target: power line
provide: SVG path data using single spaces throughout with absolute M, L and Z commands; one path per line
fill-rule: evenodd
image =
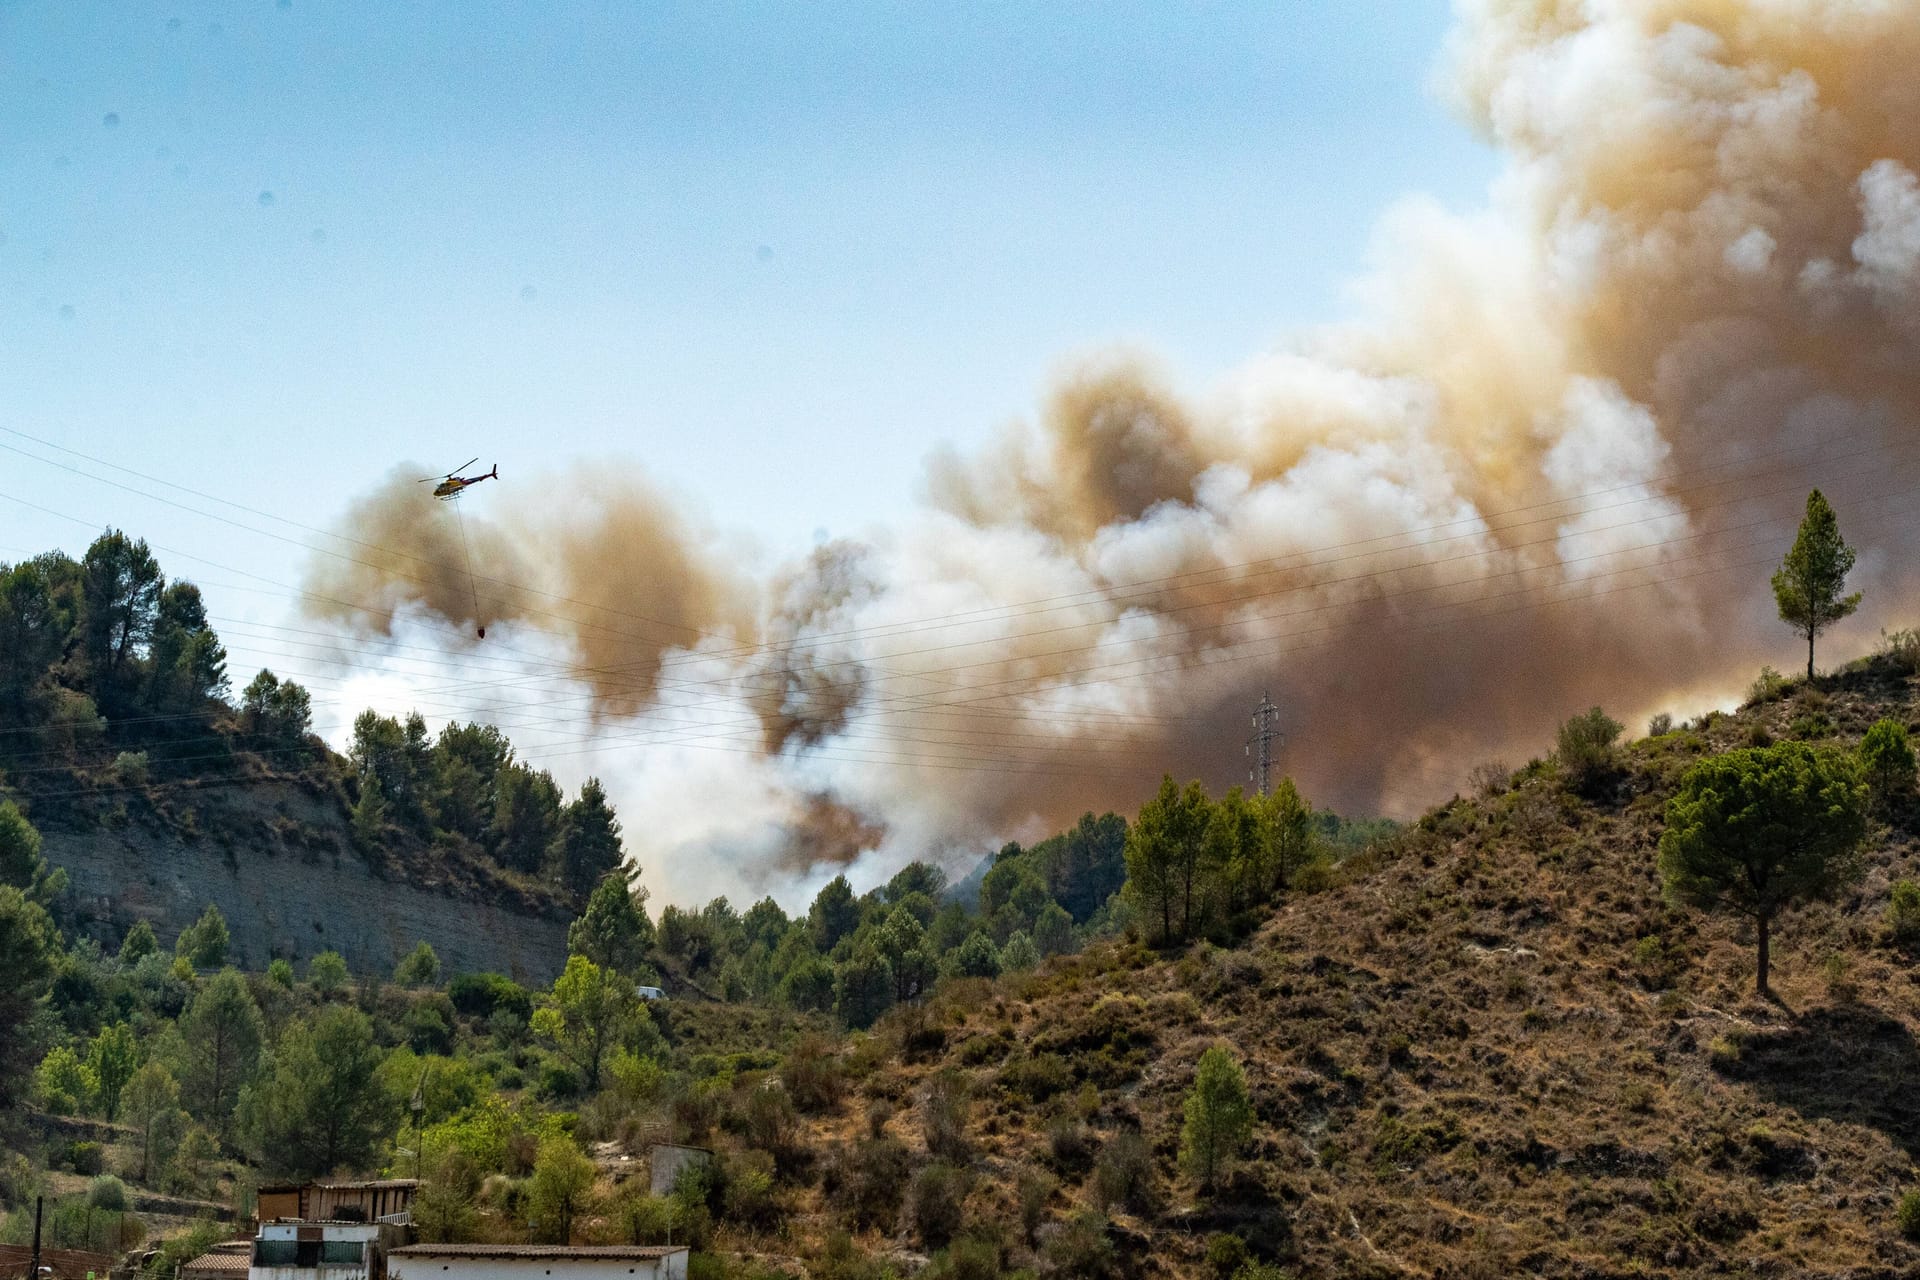
M 986 699 L 997 699 L 1012 695 L 1005 693 L 984 693 L 984 691 L 1003 687 L 1011 683 L 1024 683 L 1020 678 L 1014 678 L 1009 680 L 994 682 L 984 686 L 971 687 L 983 691 L 984 698 L 979 696 L 954 702 L 927 704 L 911 704 L 898 709 L 909 713 L 921 710 L 934 710 L 947 707 L 961 706 Z M 1217 660 L 1223 649 L 1236 648 L 1246 644 L 1263 643 L 1270 641 L 1274 637 L 1262 636 L 1212 650 L 1198 660 L 1190 659 L 1182 660 L 1186 665 L 1207 665 Z M 1433 613 L 1497 597 L 1482 596 L 1467 600 L 1444 602 L 1421 613 Z M 1090 667 L 1065 669 L 1048 673 L 1046 678 L 1057 679 L 1065 676 L 1103 669 L 1107 664 L 1095 664 Z M 1159 662 L 1179 655 L 1156 655 L 1145 658 L 1131 660 L 1118 665 L 1135 665 Z M 1603 553 L 1599 558 L 1610 555 L 1628 553 L 1644 550 L 1656 544 L 1645 544 L 1615 552 Z M 1129 679 L 1158 673 L 1154 671 L 1138 671 L 1115 676 L 1111 679 Z M 1435 586 L 1443 586 L 1461 585 L 1461 583 L 1442 583 L 1414 589 L 1408 592 L 1397 594 L 1418 594 Z M 1521 588 L 1515 591 L 1500 594 L 1506 596 L 1525 595 L 1534 588 Z M 1307 613 L 1321 611 L 1318 609 L 1296 611 L 1295 615 L 1263 615 L 1268 619 L 1277 617 L 1296 616 L 1300 613 Z M 1687 539 L 1662 540 L 1668 542 L 1692 541 L 1701 535 L 1690 535 Z M 1632 572 L 1639 566 L 1630 566 L 1626 569 L 1612 572 Z M 1057 653 L 1077 652 L 1081 649 L 1070 649 L 1053 651 Z M 1494 576 L 1518 576 L 1522 571 L 1512 571 L 1508 574 Z M 1302 633 L 1283 633 L 1282 639 L 1289 634 L 1312 634 L 1310 631 Z M 1754 525 L 1768 523 L 1769 522 L 1750 522 Z M 1391 598 L 1392 592 L 1380 598 Z M 1708 552 L 1695 554 L 1710 554 L 1713 549 L 1709 548 Z M 659 740 L 659 736 L 656 732 L 654 740 Z M 1480 579 L 1482 584 L 1490 579 Z M 1323 628 L 1319 630 L 1329 630 L 1338 628 Z M 660 745 L 672 745 L 668 741 Z M 973 665 L 994 665 L 992 664 L 969 664 Z M 1708 532 L 1726 532 L 1722 530 Z
M 1284 737 L 1275 727 L 1278 723 L 1279 709 L 1264 691 L 1260 703 L 1252 715 L 1253 735 L 1248 739 L 1247 753 L 1254 758 L 1249 770 L 1249 782 L 1257 784 L 1257 794 L 1263 798 L 1269 795 L 1274 747 L 1284 742 Z

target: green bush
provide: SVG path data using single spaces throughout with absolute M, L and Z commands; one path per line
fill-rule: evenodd
M 1047 1205 L 1058 1188 L 1058 1181 L 1039 1169 L 1023 1168 L 1016 1179 L 1016 1196 L 1023 1235 L 1029 1246 L 1035 1241 L 1040 1227 L 1045 1220 Z
M 1000 1086 L 1008 1092 L 1034 1102 L 1041 1102 L 1068 1089 L 1072 1082 L 1072 1074 L 1065 1059 L 1052 1052 L 1014 1059 L 1004 1066 L 998 1076 Z
M 1669 713 L 1663 712 L 1657 714 L 1650 718 L 1647 730 L 1647 737 L 1660 737 L 1672 732 L 1675 726 L 1673 716 Z
M 1909 674 L 1920 673 L 1920 630 L 1910 629 L 1900 629 L 1889 633 L 1883 630 L 1881 634 L 1881 651 L 1899 669 Z
M 114 781 L 124 787 L 144 787 L 149 779 L 149 757 L 145 751 L 118 753 L 112 763 L 111 770 Z
M 814 1280 L 896 1280 L 896 1273 L 890 1267 L 862 1255 L 845 1232 L 833 1231 L 828 1234 L 823 1253 L 810 1265 L 809 1274 Z
M 269 965 L 265 975 L 269 982 L 283 989 L 291 989 L 295 981 L 294 969 L 286 958 L 275 958 Z
M 1596 787 L 1616 768 L 1615 744 L 1624 727 L 1596 706 L 1583 714 L 1571 717 L 1560 725 L 1557 733 L 1556 760 L 1574 788 L 1584 792 Z
M 1401 1167 L 1419 1165 L 1432 1155 L 1449 1150 L 1464 1140 L 1464 1133 L 1455 1117 L 1443 1113 L 1436 1117 L 1417 1119 L 1395 1116 L 1382 1116 L 1376 1127 L 1374 1158 L 1376 1169 L 1382 1172 Z
M 1106 1219 L 1098 1213 L 1087 1212 L 1075 1215 L 1059 1233 L 1048 1240 L 1043 1250 L 1043 1258 L 1048 1274 L 1084 1280 L 1101 1280 L 1118 1275 L 1115 1251 L 1108 1235 Z
M 801 1111 L 816 1115 L 838 1107 L 843 1091 L 843 1080 L 840 1067 L 831 1042 L 818 1034 L 802 1037 L 779 1066 L 779 1074 L 793 1102 Z
M 965 1180 L 960 1170 L 942 1161 L 925 1166 L 914 1178 L 909 1196 L 909 1214 L 917 1235 L 928 1248 L 939 1248 L 946 1245 L 960 1232 L 964 1220 Z
M 101 1175 L 93 1179 L 88 1188 L 87 1203 L 91 1208 L 120 1213 L 128 1208 L 128 1194 L 125 1184 L 117 1177 L 110 1175 Z
M 1902 1235 L 1911 1240 L 1920 1240 L 1920 1191 L 1910 1191 L 1901 1196 L 1896 1209 L 1896 1220 Z
M 1219 1233 L 1209 1239 L 1206 1255 L 1206 1265 L 1219 1280 L 1231 1280 L 1250 1260 L 1245 1241 L 1239 1236 L 1229 1233 Z
M 1063 1174 L 1076 1175 L 1083 1173 L 1092 1165 L 1096 1150 L 1092 1132 L 1085 1124 L 1070 1117 L 1060 1117 L 1050 1124 L 1048 1130 L 1049 1155 L 1053 1166 Z
M 1836 728 L 1830 718 L 1823 712 L 1816 711 L 1796 716 L 1789 726 L 1789 736 L 1798 741 L 1817 741 L 1833 736 Z
M 1884 803 L 1911 791 L 1915 780 L 1916 759 L 1906 726 L 1892 719 L 1882 719 L 1874 724 L 1863 737 L 1859 752 L 1875 797 Z
M 1769 665 L 1763 667 L 1749 687 L 1746 706 L 1758 705 L 1776 700 L 1785 692 L 1790 685 L 1790 681 L 1775 669 Z
M 1001 1249 L 991 1239 L 968 1238 L 955 1241 L 950 1248 L 938 1255 L 916 1280 L 999 1280 L 1003 1273 L 1001 1266 Z
M 756 1231 L 769 1231 L 778 1225 L 783 1211 L 774 1191 L 773 1159 L 764 1152 L 748 1152 L 727 1162 L 723 1202 L 726 1220 Z
M 506 1011 L 517 1014 L 523 1023 L 531 1019 L 532 999 L 525 989 L 505 976 L 493 973 L 459 974 L 448 984 L 447 993 L 455 1008 L 463 1015 L 486 1020 L 497 1012 Z
M 1910 879 L 1900 879 L 1893 884 L 1886 914 L 1886 922 L 1895 939 L 1902 943 L 1911 943 L 1920 940 L 1920 884 Z

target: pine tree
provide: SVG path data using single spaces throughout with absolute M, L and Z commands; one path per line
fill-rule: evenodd
M 1842 596 L 1847 575 L 1855 564 L 1856 554 L 1842 539 L 1833 509 L 1817 488 L 1808 495 L 1805 514 L 1794 543 L 1779 570 L 1773 575 L 1772 585 L 1781 618 L 1806 638 L 1808 647 L 1807 677 L 1814 677 L 1814 646 L 1816 635 L 1856 611 L 1862 593 Z
M 24 1083 L 35 1052 L 34 1018 L 41 1008 L 53 971 L 59 936 L 44 909 L 14 886 L 0 884 L 0 1109 L 8 1105 Z
M 1884 718 L 1871 726 L 1861 741 L 1859 752 L 1876 798 L 1884 805 L 1911 791 L 1915 779 L 1916 759 L 1906 726 L 1899 721 Z
M 589 897 L 586 909 L 568 928 L 568 950 L 603 968 L 613 970 L 636 982 L 651 983 L 658 977 L 648 957 L 654 944 L 655 930 L 644 909 L 646 889 L 630 886 L 629 874 L 637 875 L 637 868 L 608 871 Z
M 203 986 L 178 1022 L 183 1053 L 179 1080 L 189 1109 L 224 1134 L 242 1087 L 251 1079 L 259 1065 L 264 1037 L 264 1022 L 243 978 L 233 969 L 224 969 Z
M 1688 769 L 1667 808 L 1667 828 L 1660 841 L 1660 866 L 1670 897 L 1708 909 L 1722 908 L 1749 916 L 1756 924 L 1756 992 L 1768 995 L 1770 924 L 1780 908 L 1797 901 L 1828 896 L 1860 879 L 1868 792 L 1863 768 L 1855 754 L 1791 741 L 1766 748 L 1737 750 L 1701 759 Z
M 1251 1137 L 1252 1109 L 1242 1070 L 1226 1047 L 1217 1045 L 1205 1051 L 1199 1062 L 1193 1087 L 1185 1099 L 1182 1157 L 1199 1181 L 1203 1191 L 1211 1191 L 1218 1177 Z
M 1181 789 L 1171 776 L 1164 777 L 1156 797 L 1144 805 L 1126 840 L 1127 892 L 1159 925 L 1159 941 L 1162 945 L 1190 937 L 1198 914 L 1204 911 L 1218 859 L 1211 821 L 1212 805 L 1198 780 Z
M 119 1022 L 103 1029 L 95 1039 L 89 1051 L 88 1062 L 97 1082 L 97 1097 L 106 1120 L 111 1123 L 118 1118 L 123 1091 L 140 1064 L 141 1053 L 131 1027 L 126 1022 Z
M 828 955 L 839 941 L 859 926 L 861 913 L 860 907 L 845 876 L 839 875 L 822 887 L 811 906 L 808 921 L 816 951 L 823 956 Z
M 624 857 L 620 824 L 598 778 L 588 778 L 582 786 L 578 798 L 564 810 L 558 848 L 559 862 L 557 878 L 571 892 L 584 896 L 595 889 L 605 875 L 619 867 Z
M 394 977 L 397 984 L 410 988 L 430 987 L 438 981 L 440 966 L 437 954 L 429 943 L 423 939 L 416 946 L 397 966 Z
M 17 888 L 30 899 L 45 906 L 65 888 L 67 881 L 65 870 L 50 868 L 42 854 L 42 841 L 39 832 L 12 801 L 0 801 L 0 884 Z
M 158 1063 L 149 1062 L 134 1074 L 121 1094 L 122 1119 L 141 1131 L 140 1181 L 145 1183 L 172 1158 L 173 1150 L 187 1129 L 187 1115 L 181 1108 L 179 1087 L 170 1073 Z
M 226 964 L 230 945 L 230 934 L 223 915 L 216 905 L 209 904 L 197 921 L 182 932 L 176 940 L 175 956 L 184 957 L 195 969 L 216 969 Z
M 274 1049 L 271 1071 L 249 1095 L 242 1119 L 257 1157 L 270 1175 L 303 1178 L 323 1175 L 341 1168 L 371 1167 L 384 1137 L 392 1131 L 399 1109 L 399 1101 L 382 1086 L 376 1073 L 381 1057 L 367 1017 L 356 1009 L 332 1005 L 317 1012 L 311 1020 L 291 1023 Z

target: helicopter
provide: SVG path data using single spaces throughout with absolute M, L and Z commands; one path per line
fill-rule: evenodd
M 497 462 L 488 472 L 471 476 L 463 476 L 458 473 L 477 461 L 477 456 L 445 475 L 422 478 L 417 483 L 438 482 L 432 493 L 433 497 L 444 502 L 457 499 L 465 489 L 484 480 L 498 478 Z M 463 514 L 458 506 L 454 508 L 458 520 L 463 554 L 476 616 L 480 616 L 480 605 L 472 562 L 471 548 L 467 538 Z M 477 625 L 478 639 L 484 640 L 487 634 L 485 625 Z
M 456 498 L 468 487 L 490 478 L 498 478 L 497 463 L 489 472 L 469 477 L 461 477 L 458 472 L 478 461 L 475 457 L 446 475 L 422 478 L 418 483 L 439 482 L 432 492 L 434 497 L 443 501 Z

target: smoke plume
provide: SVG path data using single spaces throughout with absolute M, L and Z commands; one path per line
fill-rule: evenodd
M 758 885 L 801 890 L 857 857 L 874 876 L 911 857 L 949 857 L 1060 826 L 1088 807 L 1132 809 L 1164 771 L 1222 786 L 1243 779 L 1247 714 L 1264 690 L 1284 709 L 1283 765 L 1321 803 L 1402 813 L 1453 791 L 1480 758 L 1535 754 L 1559 717 L 1597 703 L 1622 716 L 1709 706 L 1794 649 L 1765 588 L 1811 485 L 1825 488 L 1861 558 L 1871 626 L 1895 620 L 1914 592 L 1910 424 L 1920 417 L 1920 77 L 1920 8 L 1888 0 L 1464 0 L 1442 65 L 1446 92 L 1507 158 L 1483 208 L 1461 215 L 1414 198 L 1381 219 L 1356 321 L 1302 335 L 1200 397 L 1183 397 L 1138 359 L 1091 358 L 1064 376 L 1038 413 L 978 455 L 933 457 L 920 519 L 749 581 L 713 535 L 627 482 L 580 481 L 581 501 L 537 518 L 468 515 L 479 609 L 445 568 L 462 562 L 446 512 L 397 480 L 355 511 L 353 536 L 384 548 L 315 570 L 316 606 L 386 632 L 386 610 L 546 633 L 603 729 L 586 754 L 618 787 L 636 854 L 671 896 Z

